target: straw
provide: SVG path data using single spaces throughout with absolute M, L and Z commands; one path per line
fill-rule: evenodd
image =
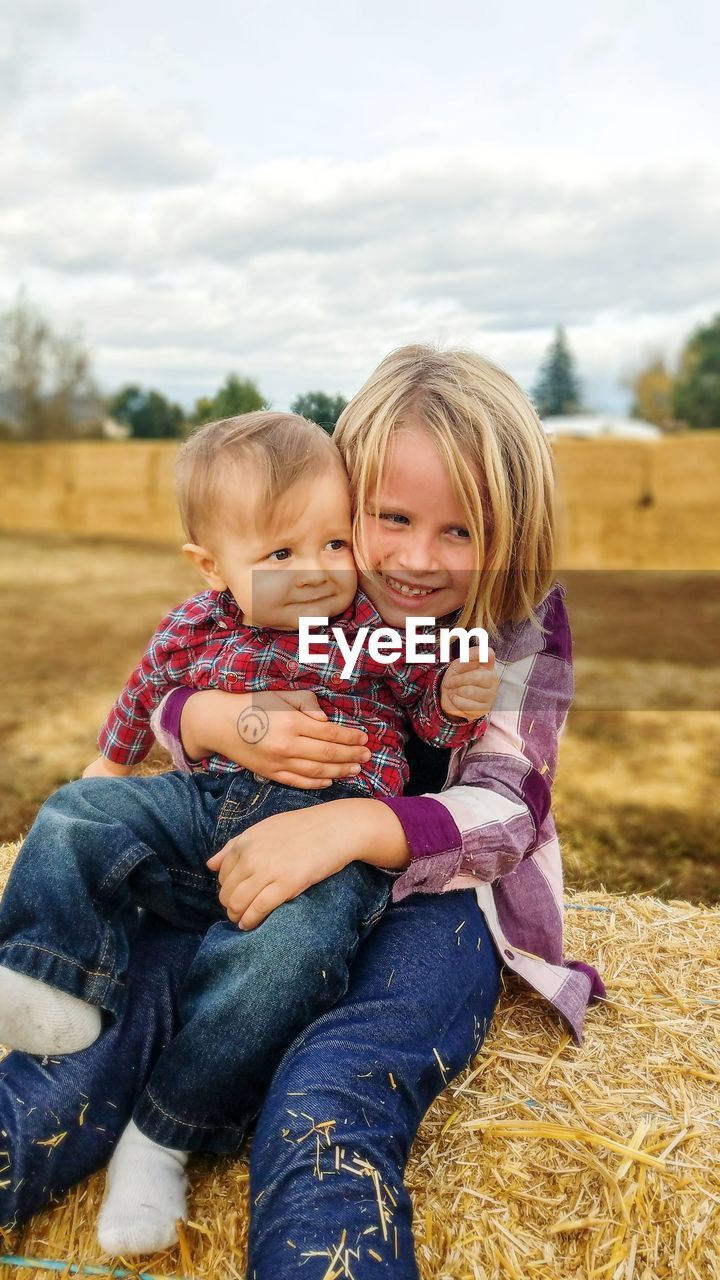
M 430 1051 L 426 1071 L 446 1087 L 420 1127 L 405 1177 L 413 1201 L 416 1257 L 424 1280 L 720 1280 L 720 908 L 588 892 L 569 896 L 565 919 L 567 955 L 596 964 L 606 982 L 608 1000 L 589 1009 L 583 1046 L 575 1047 L 564 1026 L 539 997 L 510 976 L 484 1046 L 466 1072 L 451 1082 L 447 1047 L 438 1039 Z M 342 1180 L 343 1194 L 365 1205 L 366 1231 L 355 1239 L 346 1221 L 329 1225 L 327 1240 L 308 1239 L 304 1220 L 288 1233 L 286 1275 L 305 1280 L 379 1274 L 410 1246 L 405 1222 L 400 1215 L 400 1188 L 362 1145 L 363 1122 L 346 1138 L 345 1116 L 330 1116 L 308 1087 L 287 1106 L 308 1154 L 308 1177 Z M 191 1162 L 190 1222 L 185 1229 L 183 1248 L 140 1260 L 149 1275 L 190 1274 L 209 1280 L 242 1280 L 247 1262 L 247 1161 L 201 1157 Z M 100 1253 L 94 1236 L 104 1179 L 98 1174 L 24 1227 L 12 1240 L 18 1257 L 58 1259 L 55 1268 L 106 1267 L 88 1274 L 112 1275 L 112 1262 Z M 405 1085 L 401 1063 L 374 1060 L 372 1027 L 367 1028 L 367 1068 L 387 1092 L 388 1107 Z
M 185 1277 L 161 1276 L 142 1270 L 129 1270 L 122 1268 L 113 1269 L 108 1267 L 63 1261 L 13 1255 L 0 1255 L 0 1264 L 13 1268 L 41 1270 L 52 1272 L 62 1272 L 69 1276 L 76 1275 L 86 1275 L 125 1278 L 132 1280 L 184 1280 Z

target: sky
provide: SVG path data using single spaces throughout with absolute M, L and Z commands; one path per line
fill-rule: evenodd
M 629 399 L 621 380 L 658 351 L 672 364 L 690 332 L 720 309 L 720 77 L 717 73 L 720 8 L 703 0 L 610 0 L 584 8 L 569 2 L 438 0 L 282 0 L 172 0 L 0 0 L 0 307 L 10 306 L 21 289 L 62 330 L 82 330 L 104 392 L 131 381 L 155 387 L 187 407 L 216 388 L 230 371 L 255 379 L 272 406 L 282 409 L 299 393 L 318 388 L 350 396 L 389 349 L 415 340 L 473 347 L 501 363 L 529 390 L 556 325 L 565 325 L 589 409 L 622 412 Z

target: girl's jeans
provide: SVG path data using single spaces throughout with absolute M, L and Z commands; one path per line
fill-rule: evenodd
M 134 1112 L 135 1122 L 152 1140 L 172 1148 L 233 1153 L 240 1148 L 268 1081 L 289 1043 L 312 1019 L 333 1005 L 347 990 L 350 964 L 360 941 L 378 920 L 389 898 L 390 876 L 357 861 L 274 910 L 255 930 L 243 931 L 229 921 L 218 899 L 218 877 L 204 863 L 230 839 L 271 814 L 316 804 L 349 792 L 340 786 L 308 792 L 268 782 L 244 771 L 233 775 L 170 773 L 151 778 L 86 779 L 64 787 L 43 806 L 18 856 L 0 905 L 0 963 L 65 990 L 119 1017 L 123 1008 L 130 938 L 137 927 L 137 905 L 152 911 L 174 926 L 207 931 L 178 995 L 181 1027 L 158 1060 Z
M 355 1280 L 378 1276 L 378 1264 L 370 1249 L 384 1260 L 383 1273 L 397 1280 L 416 1280 L 411 1204 L 403 1183 L 405 1164 L 420 1120 L 437 1094 L 470 1061 L 483 1040 L 498 998 L 500 965 L 473 891 L 464 890 L 438 895 L 414 895 L 388 910 L 359 950 L 344 997 L 303 1032 L 285 1054 L 270 1083 L 258 1120 L 251 1156 L 249 1280 L 322 1280 L 342 1239 Z M 171 1034 L 169 1010 L 194 946 L 193 938 L 146 919 L 134 943 L 124 1009 L 89 1050 L 41 1066 L 38 1060 L 14 1052 L 0 1066 L 0 1149 L 8 1147 L 0 1171 L 0 1226 L 24 1219 L 45 1203 L 52 1190 L 61 1191 L 104 1164 L 127 1121 L 156 1056 Z M 66 1137 L 57 1147 L 37 1145 L 65 1129 Z

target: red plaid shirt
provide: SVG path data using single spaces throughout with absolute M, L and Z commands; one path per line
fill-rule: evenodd
M 330 628 L 339 625 L 349 640 L 364 625 L 373 629 L 384 623 L 366 596 L 359 591 L 350 607 L 328 625 L 327 662 L 321 667 L 299 661 L 299 633 L 247 626 L 231 593 L 206 591 L 181 604 L 160 623 L 142 660 L 128 680 L 100 732 L 97 745 L 104 756 L 119 764 L 134 765 L 144 758 L 155 740 L 149 718 L 169 689 L 180 685 L 238 692 L 312 689 L 330 720 L 364 728 L 372 756 L 359 774 L 343 781 L 364 795 L 400 795 L 409 776 L 404 755 L 408 718 L 419 737 L 437 746 L 459 746 L 484 732 L 485 721 L 458 723 L 447 718 L 440 707 L 440 685 L 445 667 L 435 663 L 377 663 L 363 645 L 352 674 L 346 679 L 341 674 L 345 660 Z M 217 753 L 199 762 L 198 768 L 222 773 L 236 770 L 238 765 Z

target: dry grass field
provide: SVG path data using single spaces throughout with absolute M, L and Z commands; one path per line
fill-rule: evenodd
M 661 897 L 712 903 L 720 899 L 718 837 L 720 758 L 720 663 L 717 640 L 720 623 L 720 574 L 638 573 L 567 574 L 568 601 L 575 638 L 577 698 L 564 740 L 556 792 L 556 811 L 565 849 L 568 884 L 579 889 L 604 887 L 613 892 L 650 892 Z M 0 799 L 0 840 L 14 840 L 26 830 L 44 796 L 78 772 L 93 755 L 96 729 L 162 613 L 197 588 L 197 581 L 177 553 L 165 546 L 90 541 L 61 536 L 0 536 L 0 637 L 5 654 L 0 719 L 0 739 L 5 777 Z M 145 767 L 163 766 L 160 754 Z

